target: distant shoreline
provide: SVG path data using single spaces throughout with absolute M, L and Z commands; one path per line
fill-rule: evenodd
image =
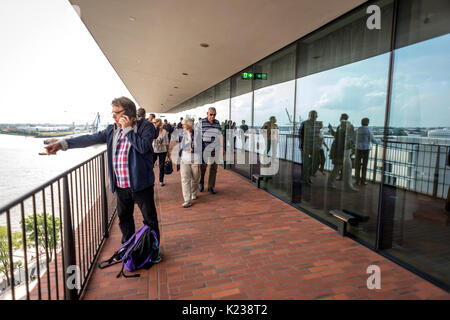
M 80 133 L 88 133 L 86 132 L 81 131 L 75 132 L 72 131 L 68 132 L 35 132 L 21 131 L 17 130 L 9 131 L 0 130 L 0 134 L 12 135 L 21 136 L 31 137 L 40 138 L 50 138 L 63 137 Z

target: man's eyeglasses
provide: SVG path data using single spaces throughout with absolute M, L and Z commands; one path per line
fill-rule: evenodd
M 209 116 L 214 116 L 215 118 L 216 114 L 211 114 L 210 112 Z
M 121 109 L 123 110 L 117 112 L 113 111 L 112 110 L 112 114 L 117 115 L 118 115 L 124 111 L 125 111 L 125 109 Z

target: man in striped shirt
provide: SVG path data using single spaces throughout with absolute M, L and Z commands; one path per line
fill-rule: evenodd
M 109 125 L 106 129 L 91 135 L 85 135 L 56 142 L 46 147 L 48 154 L 55 154 L 60 150 L 65 150 L 73 148 L 81 148 L 103 143 L 107 144 L 108 167 L 111 191 L 117 193 L 117 209 L 119 220 L 119 224 L 122 234 L 122 243 L 126 242 L 135 232 L 133 212 L 135 203 L 139 206 L 144 219 L 144 223 L 154 230 L 159 240 L 160 235 L 154 198 L 154 184 L 152 140 L 156 137 L 155 128 L 151 123 L 144 119 L 136 120 L 136 107 L 133 101 L 125 97 L 120 97 L 112 101 L 112 112 L 115 124 Z
M 220 141 L 221 127 L 219 121 L 215 119 L 216 115 L 216 110 L 214 107 L 210 107 L 207 112 L 207 117 L 200 122 L 201 126 L 202 138 L 202 150 L 203 152 L 201 170 L 201 177 L 199 187 L 199 191 L 203 193 L 204 187 L 204 179 L 207 167 L 209 167 L 208 190 L 211 194 L 216 194 L 215 188 L 215 184 L 217 171 L 217 161 L 216 156 L 218 157 L 220 155 L 215 153 L 216 149 L 220 150 Z

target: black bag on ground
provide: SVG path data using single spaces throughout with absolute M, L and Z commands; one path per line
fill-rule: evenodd
M 172 163 L 173 162 L 169 160 L 164 163 L 164 173 L 165 175 L 169 175 L 172 174 L 173 170 Z

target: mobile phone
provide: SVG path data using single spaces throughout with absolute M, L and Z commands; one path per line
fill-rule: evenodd
M 136 115 L 132 115 L 130 111 L 131 110 L 125 110 L 124 115 L 128 116 L 129 119 L 131 120 L 131 119 L 136 117 Z

